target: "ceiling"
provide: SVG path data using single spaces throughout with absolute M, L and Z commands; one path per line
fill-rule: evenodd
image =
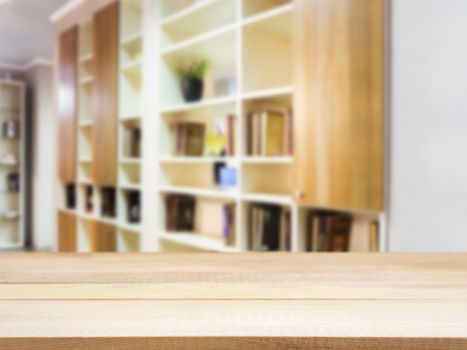
M 0 0 L 0 63 L 5 64 L 24 66 L 35 58 L 52 59 L 54 44 L 53 28 L 49 18 L 50 15 L 70 0 Z

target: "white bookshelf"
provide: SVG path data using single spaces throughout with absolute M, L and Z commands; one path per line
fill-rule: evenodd
M 24 147 L 25 97 L 25 86 L 23 82 L 10 80 L 0 80 L 0 121 L 2 129 L 0 139 L 0 250 L 16 249 L 20 249 L 24 247 L 25 240 L 24 235 L 24 196 L 25 172 L 24 165 L 25 151 Z M 8 137 L 4 132 L 4 123 L 16 123 L 16 131 L 14 136 Z M 9 180 L 14 176 L 19 187 L 13 186 Z
M 157 162 L 157 234 L 160 250 L 173 249 L 166 242 L 177 244 L 177 249 L 198 250 L 225 252 L 246 251 L 248 247 L 248 208 L 253 204 L 270 204 L 278 206 L 291 213 L 291 251 L 298 252 L 306 250 L 306 217 L 309 210 L 316 209 L 333 210 L 353 214 L 355 226 L 376 220 L 380 222 L 380 250 L 385 251 L 384 215 L 380 213 L 362 213 L 336 208 L 305 208 L 297 206 L 293 200 L 293 173 L 294 157 L 289 155 L 269 157 L 248 155 L 246 147 L 246 122 L 248 113 L 259 108 L 292 108 L 294 97 L 292 70 L 293 15 L 294 7 L 293 0 L 158 0 L 157 39 L 158 52 L 157 85 L 160 92 L 157 106 L 158 120 L 155 157 L 150 157 Z M 236 219 L 237 241 L 235 247 L 226 247 L 220 239 L 211 238 L 202 232 L 167 232 L 165 226 L 165 199 L 168 194 L 191 195 L 199 201 L 208 200 L 236 204 Z M 170 126 L 175 122 L 200 122 L 209 125 L 215 117 L 231 114 L 236 116 L 235 155 L 227 157 L 198 157 L 176 156 L 173 152 L 173 136 Z M 202 100 L 194 103 L 187 103 L 183 101 L 175 71 L 176 67 L 191 61 L 204 58 L 210 62 L 210 69 L 205 79 L 205 92 Z M 238 183 L 235 188 L 227 189 L 213 186 L 212 175 L 215 162 L 224 162 L 236 168 L 238 173 Z M 235 82 L 236 90 L 228 93 L 218 93 L 215 88 L 216 79 L 229 77 Z
M 380 222 L 380 251 L 386 251 L 385 213 L 352 211 L 345 208 L 319 208 L 297 206 L 294 201 L 293 171 L 295 159 L 293 155 L 265 156 L 249 155 L 247 149 L 247 120 L 252 111 L 268 109 L 287 109 L 293 107 L 295 92 L 292 70 L 293 16 L 294 0 L 120 0 L 118 154 L 118 179 L 116 189 L 116 218 L 103 218 L 100 213 L 101 189 L 93 184 L 93 149 L 96 145 L 93 138 L 92 90 L 94 81 L 93 73 L 92 22 L 85 23 L 80 27 L 79 67 L 78 142 L 77 209 L 61 208 L 78 216 L 79 251 L 90 251 L 92 221 L 113 225 L 116 229 L 117 250 L 123 252 L 192 251 L 242 252 L 248 250 L 249 234 L 249 208 L 255 204 L 268 204 L 278 206 L 291 214 L 291 252 L 306 252 L 307 213 L 311 210 L 325 210 L 342 212 L 353 215 L 355 230 L 373 221 Z M 165 200 L 168 195 L 187 195 L 196 198 L 197 203 L 235 204 L 236 242 L 234 247 L 224 245 L 221 229 L 216 232 L 203 232 L 203 225 L 199 225 L 191 232 L 168 232 L 165 223 L 167 213 Z M 235 134 L 233 154 L 228 156 L 182 156 L 175 154 L 173 124 L 181 122 L 204 123 L 208 132 L 216 127 L 217 120 L 228 115 L 234 116 Z M 188 103 L 184 101 L 176 71 L 178 67 L 200 59 L 209 60 L 209 69 L 204 81 L 204 95 L 201 101 Z M 223 162 L 237 170 L 237 185 L 231 189 L 216 186 L 213 179 L 214 164 Z M 139 191 L 142 210 L 141 223 L 133 224 L 127 221 L 127 195 Z M 129 156 L 126 144 L 128 130 L 140 128 L 142 136 L 140 156 Z M 94 207 L 92 212 L 85 211 L 85 194 L 89 186 L 94 190 Z M 221 80 L 230 82 L 229 89 L 220 89 L 218 85 Z
M 71 212 L 75 212 L 77 225 L 76 231 L 77 237 L 77 248 L 78 252 L 90 252 L 91 250 L 93 239 L 92 235 L 95 228 L 93 224 L 99 219 L 97 200 L 97 194 L 98 188 L 93 182 L 93 176 L 94 130 L 93 95 L 94 69 L 93 24 L 92 20 L 88 20 L 79 26 L 78 43 L 78 74 L 79 78 L 78 97 L 78 112 L 77 163 L 77 176 L 78 182 L 76 185 L 76 206 Z M 88 191 L 92 191 L 92 198 L 93 208 L 88 212 L 86 203 Z
M 132 130 L 138 129 L 142 133 L 143 101 L 144 35 L 143 25 L 144 5 L 144 0 L 121 0 L 120 7 L 120 58 L 119 87 L 120 91 L 119 102 L 119 112 L 118 173 L 117 204 L 117 248 L 119 252 L 131 252 L 143 250 L 141 237 L 142 233 L 141 223 L 129 223 L 128 218 L 128 195 L 138 192 L 140 199 L 140 211 L 142 202 L 142 181 L 141 177 L 142 159 L 142 150 L 138 156 L 128 155 L 128 139 L 125 135 Z

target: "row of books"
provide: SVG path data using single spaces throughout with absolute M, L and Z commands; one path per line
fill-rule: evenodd
M 175 233 L 178 232 L 189 233 L 191 232 L 217 239 L 223 240 L 227 246 L 234 246 L 236 242 L 236 205 L 233 203 L 218 203 L 205 200 L 198 200 L 194 197 L 185 195 L 168 195 L 166 198 L 166 231 Z
M 306 234 L 307 240 L 307 251 L 314 252 L 347 252 L 351 250 L 351 238 L 354 242 L 352 250 L 378 252 L 379 243 L 378 222 L 363 223 L 363 228 L 361 223 L 354 223 L 352 216 L 340 213 L 325 211 L 310 211 L 307 216 Z M 359 229 L 359 232 L 353 230 L 354 226 Z
M 132 158 L 137 158 L 141 157 L 141 129 L 138 127 L 129 127 L 124 129 L 124 148 L 123 152 L 125 157 Z
M 174 154 L 178 156 L 210 156 L 217 157 L 234 155 L 235 123 L 235 118 L 232 114 L 224 117 L 216 118 L 213 125 L 208 125 L 203 123 L 187 122 L 173 123 L 172 128 Z
M 247 154 L 250 156 L 285 156 L 293 154 L 293 114 L 292 109 L 268 109 L 249 113 L 247 117 Z
M 290 251 L 291 247 L 291 215 L 290 211 L 283 210 L 280 206 L 270 205 L 264 205 L 254 204 L 249 209 L 249 249 L 253 251 Z

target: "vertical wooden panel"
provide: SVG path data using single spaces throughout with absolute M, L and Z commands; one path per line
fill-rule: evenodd
M 59 140 L 59 178 L 65 182 L 75 182 L 76 176 L 76 159 L 77 111 L 77 50 L 78 30 L 76 26 L 60 34 L 58 45 L 59 60 L 58 69 L 58 114 L 59 132 L 58 136 Z
M 116 231 L 116 227 L 108 224 L 98 223 L 96 233 L 94 237 L 93 247 L 93 251 L 98 252 L 113 252 L 117 251 Z
M 94 179 L 97 184 L 103 186 L 115 186 L 117 181 L 117 143 L 118 101 L 118 55 L 119 45 L 118 40 L 119 27 L 118 22 L 119 4 L 116 2 L 109 5 L 94 15 L 94 72 L 95 76 L 93 94 L 93 110 L 95 119 L 94 130 Z
M 381 210 L 383 205 L 384 113 L 384 0 L 296 0 L 296 9 L 294 25 L 295 45 L 294 65 L 296 90 L 295 111 L 297 116 L 295 173 L 298 204 L 372 210 Z
M 77 247 L 76 224 L 76 216 L 72 214 L 63 212 L 58 212 L 58 248 L 59 252 L 77 252 Z

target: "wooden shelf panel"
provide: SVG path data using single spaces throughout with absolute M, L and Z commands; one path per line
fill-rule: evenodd
M 243 17 L 249 19 L 253 17 L 269 16 L 270 14 L 288 7 L 293 4 L 293 0 L 242 0 L 243 4 L 242 9 L 243 7 Z
M 228 200 L 229 199 L 234 199 L 238 196 L 238 191 L 230 189 L 225 189 L 211 188 L 213 189 L 205 188 L 206 189 L 201 188 L 180 186 L 170 186 L 163 186 L 159 187 L 159 192 L 166 194 L 183 194 L 195 196 L 200 197 L 211 198 L 224 199 Z
M 160 234 L 159 238 L 171 242 L 189 246 L 195 248 L 206 251 L 219 252 L 228 253 L 232 253 L 239 252 L 238 248 L 232 247 L 228 247 L 220 240 L 208 237 L 204 235 L 195 233 L 181 233 L 177 232 L 171 233 L 164 232 Z

